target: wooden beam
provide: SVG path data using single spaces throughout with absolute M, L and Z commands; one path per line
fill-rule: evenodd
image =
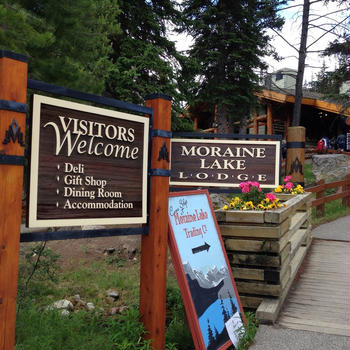
M 306 105 L 314 107 L 321 110 L 337 114 L 341 114 L 345 116 L 350 116 L 350 109 L 349 107 L 344 110 L 342 106 L 338 104 L 317 99 L 304 97 L 302 100 L 302 105 Z M 276 91 L 268 90 L 264 89 L 262 92 L 256 93 L 256 96 L 271 101 L 282 103 L 295 103 L 295 97 L 292 95 L 284 94 Z
M 268 103 L 267 106 L 267 134 L 272 135 L 273 133 L 272 122 L 273 118 L 272 111 L 272 107 L 271 103 Z
M 168 238 L 168 208 L 169 176 L 151 176 L 150 212 L 149 227 L 149 235 L 142 235 L 141 250 L 140 291 L 140 315 L 147 332 L 146 339 L 152 339 L 152 349 L 157 350 L 165 350 L 165 327 L 166 303 L 167 250 Z M 153 107 L 153 129 L 171 131 L 171 99 L 159 98 L 154 98 L 146 99 L 146 107 Z M 152 144 L 152 158 L 151 165 L 152 169 L 162 169 L 169 170 L 169 159 L 163 159 L 167 157 L 160 157 L 160 151 L 166 147 L 169 153 L 170 147 L 170 139 L 162 137 L 153 137 Z
M 23 161 L 22 165 L 0 164 L 0 211 L 1 215 L 0 226 L 0 350 L 13 350 L 15 337 L 16 307 L 19 249 L 22 202 Z M 8 101 L 22 104 L 26 104 L 27 80 L 27 65 L 25 57 L 0 50 L 0 100 Z M 9 142 L 4 143 L 5 135 L 12 129 L 11 125 L 17 124 L 17 132 L 14 133 L 19 136 L 18 127 L 23 134 L 23 143 L 26 126 L 26 114 L 16 111 L 15 105 L 13 108 L 6 109 L 0 109 L 0 154 L 10 156 L 16 156 L 23 157 L 25 147 L 19 143 L 18 137 L 10 138 Z
M 254 134 L 258 134 L 259 133 L 258 130 L 258 118 L 257 120 L 258 116 L 257 113 L 254 113 L 253 126 L 253 132 Z

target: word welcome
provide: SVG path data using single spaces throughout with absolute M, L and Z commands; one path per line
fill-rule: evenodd
M 126 128 L 122 126 L 116 126 L 111 124 L 107 124 L 63 116 L 58 116 L 60 123 L 49 122 L 44 125 L 44 128 L 50 126 L 54 129 L 56 137 L 56 147 L 55 154 L 58 155 L 66 152 L 66 156 L 70 156 L 74 150 L 79 154 L 86 154 L 94 156 L 100 156 L 138 160 L 139 148 L 117 144 L 102 142 L 102 139 L 132 143 L 135 139 L 135 130 L 132 128 Z

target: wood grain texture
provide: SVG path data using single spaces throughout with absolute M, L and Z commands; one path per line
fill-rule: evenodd
M 293 176 L 291 181 L 298 183 L 304 183 L 304 176 L 305 154 L 305 148 L 287 148 L 286 174 Z M 287 142 L 305 142 L 305 128 L 301 126 L 288 127 L 288 137 Z
M 152 349 L 157 350 L 164 350 L 165 346 L 165 326 L 166 304 L 166 283 L 167 261 L 168 227 L 168 207 L 169 177 L 153 176 L 151 180 L 149 235 L 142 235 L 141 252 L 140 287 L 140 315 L 147 332 L 146 339 L 152 339 Z M 153 107 L 153 128 L 170 131 L 171 127 L 171 102 L 167 100 L 158 98 L 146 101 L 146 107 Z M 169 169 L 169 163 L 164 159 L 159 159 L 159 151 L 165 141 L 168 151 L 169 149 L 170 140 L 159 137 L 154 137 L 152 144 L 152 169 Z
M 0 164 L 0 211 L 1 215 L 0 226 L 0 350 L 10 350 L 14 349 L 16 310 L 17 282 L 18 273 L 19 239 L 21 219 L 22 193 L 23 167 L 16 165 L 8 165 Z M 27 64 L 26 63 L 3 57 L 0 60 L 0 99 L 22 103 L 26 103 Z M 24 156 L 24 147 L 20 146 L 18 142 L 14 143 L 12 140 L 5 145 L 2 142 L 9 127 L 14 117 L 23 132 L 25 129 L 25 114 L 2 110 L 0 114 L 0 153 L 8 155 L 13 155 Z
M 293 329 L 299 329 L 320 332 L 324 333 L 349 336 L 350 332 L 350 296 L 349 292 L 350 278 L 350 242 L 345 242 L 314 240 L 312 246 L 310 253 L 305 263 L 303 272 L 291 291 L 289 296 L 278 321 L 281 326 Z

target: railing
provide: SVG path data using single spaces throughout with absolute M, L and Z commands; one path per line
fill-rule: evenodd
M 342 205 L 350 205 L 350 175 L 346 175 L 343 180 L 325 184 L 324 179 L 318 181 L 316 186 L 314 186 L 304 189 L 308 192 L 316 193 L 316 199 L 312 201 L 312 207 L 316 207 L 316 216 L 321 217 L 325 215 L 325 203 L 326 203 L 342 198 Z M 338 190 L 335 194 L 325 195 L 325 191 L 332 188 L 338 188 Z

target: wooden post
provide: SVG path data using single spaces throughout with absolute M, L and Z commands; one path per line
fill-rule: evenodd
M 292 176 L 292 181 L 299 184 L 304 185 L 304 174 L 305 152 L 305 128 L 300 126 L 295 127 L 288 127 L 287 150 L 287 157 L 286 174 Z
M 165 350 L 165 326 L 166 304 L 167 249 L 168 237 L 168 207 L 169 177 L 157 171 L 151 178 L 150 208 L 149 229 L 149 235 L 142 235 L 140 281 L 140 311 L 141 319 L 144 323 L 147 332 L 146 339 L 152 339 L 152 349 L 157 350 Z M 146 100 L 146 106 L 153 108 L 153 129 L 167 131 L 171 131 L 171 99 L 164 95 L 150 95 Z M 152 155 L 151 168 L 169 171 L 170 138 L 155 136 L 152 142 Z
M 350 197 L 348 196 L 344 197 L 343 197 L 342 201 L 342 205 L 345 206 L 349 206 L 350 204 Z M 349 184 L 344 184 L 342 187 L 342 192 L 350 191 L 350 184 L 348 183 Z M 350 181 L 350 175 L 346 175 L 343 180 L 346 181 Z
M 322 188 L 316 192 L 316 199 L 324 199 L 325 193 L 324 185 L 326 180 L 322 179 L 317 182 L 317 185 L 321 186 Z M 325 203 L 323 200 L 322 204 L 317 205 L 316 208 L 316 217 L 324 217 L 325 213 Z
M 0 350 L 13 350 L 15 337 L 16 305 L 20 232 L 22 200 L 23 171 L 24 159 L 24 137 L 26 126 L 26 116 L 27 68 L 27 57 L 6 51 L 0 51 L 0 303 Z
M 272 135 L 273 133 L 273 124 L 272 107 L 271 103 L 268 103 L 267 106 L 267 134 Z
M 258 134 L 259 133 L 258 126 L 258 119 L 257 121 L 258 114 L 256 113 L 254 113 L 253 124 L 253 132 L 254 134 Z

